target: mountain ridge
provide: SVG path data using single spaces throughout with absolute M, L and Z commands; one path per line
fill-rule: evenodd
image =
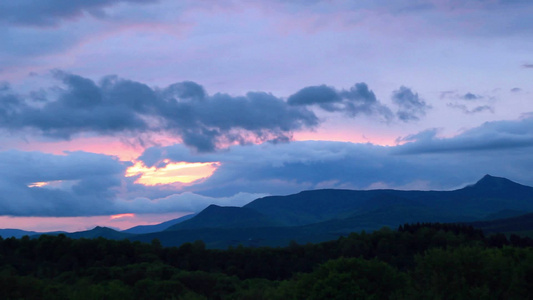
M 305 243 L 323 241 L 363 230 L 370 231 L 379 229 L 384 226 L 395 227 L 405 223 L 428 222 L 450 222 L 459 223 L 483 221 L 492 226 L 491 220 L 504 216 L 516 216 L 533 212 L 533 187 L 522 185 L 505 178 L 486 175 L 475 183 L 456 190 L 446 191 L 410 191 L 387 189 L 367 190 L 326 189 L 303 191 L 295 194 L 282 196 L 271 196 L 259 198 L 241 207 L 211 205 L 192 217 L 172 225 L 162 231 L 139 234 L 135 235 L 97 227 L 88 231 L 65 234 L 75 238 L 84 237 L 88 238 L 100 236 L 113 239 L 129 239 L 149 242 L 154 239 L 158 239 L 166 246 L 175 246 L 200 239 L 205 240 L 208 247 L 222 248 L 233 245 L 242 244 L 256 246 L 282 246 L 292 240 Z M 156 225 L 166 226 L 175 219 Z

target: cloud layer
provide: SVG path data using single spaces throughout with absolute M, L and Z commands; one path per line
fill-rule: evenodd
M 47 216 L 70 216 L 100 214 L 112 213 L 113 202 L 116 198 L 123 174 L 128 164 L 120 162 L 113 157 L 83 152 L 73 152 L 63 156 L 33 152 L 12 151 L 0 152 L 0 215 Z M 30 187 L 30 185 L 46 181 L 49 185 L 45 187 Z
M 241 145 L 268 141 L 275 142 L 286 142 L 292 140 L 292 132 L 316 129 L 321 122 L 312 109 L 316 106 L 330 113 L 341 113 L 351 118 L 365 115 L 380 121 L 392 122 L 394 116 L 390 109 L 379 101 L 365 83 L 357 83 L 348 90 L 337 90 L 326 85 L 305 87 L 285 100 L 266 92 L 250 92 L 243 96 L 233 96 L 221 93 L 209 95 L 201 85 L 190 81 L 176 83 L 163 88 L 152 88 L 145 84 L 112 76 L 105 77 L 97 83 L 90 79 L 61 71 L 54 71 L 52 76 L 62 84 L 46 89 L 32 91 L 25 96 L 18 95 L 6 85 L 0 90 L 0 127 L 13 131 L 26 130 L 41 133 L 49 137 L 68 140 L 84 133 L 92 133 L 102 135 L 133 135 L 141 133 L 163 133 L 180 138 L 184 144 L 200 152 L 209 152 L 235 144 Z M 400 120 L 406 122 L 420 119 L 429 107 L 419 96 L 410 89 L 403 87 L 393 93 L 393 100 L 399 107 L 397 114 Z
M 252 193 L 290 193 L 305 189 L 332 187 L 339 188 L 366 188 L 378 186 L 382 187 L 436 189 L 457 187 L 466 182 L 473 182 L 487 173 L 509 177 L 527 184 L 533 184 L 533 178 L 527 170 L 533 165 L 533 161 L 529 154 L 533 147 L 532 117 L 526 114 L 521 120 L 490 122 L 450 138 L 439 138 L 436 130 L 424 131 L 418 134 L 405 137 L 398 146 L 386 147 L 369 144 L 311 141 L 274 145 L 265 144 L 231 148 L 231 152 L 192 155 L 182 146 L 178 145 L 160 148 L 148 148 L 140 158 L 148 165 L 156 165 L 166 158 L 171 161 L 188 160 L 192 162 L 220 161 L 221 165 L 210 178 L 195 186 L 196 190 L 201 190 L 210 195 L 230 195 L 236 191 L 244 191 Z
M 135 3 L 139 4 L 156 2 L 158 0 L 102 0 L 94 1 L 72 0 L 67 1 L 55 0 L 50 1 L 28 0 L 20 0 L 18 1 L 4 1 L 0 3 L 0 23 L 4 23 L 22 26 L 33 26 L 50 27 L 59 25 L 63 20 L 71 21 L 80 18 L 86 14 L 94 17 L 101 18 L 106 15 L 103 9 L 121 3 Z
M 251 92 L 245 95 L 236 97 L 225 94 L 208 95 L 201 86 L 193 82 L 184 82 L 173 84 L 163 89 L 153 88 L 141 83 L 110 76 L 103 78 L 98 84 L 89 79 L 57 70 L 54 75 L 64 85 L 36 94 L 40 97 L 23 97 L 15 94 L 4 88 L 0 95 L 0 126 L 10 130 L 19 130 L 28 129 L 37 130 L 48 136 L 63 139 L 69 139 L 78 134 L 87 132 L 108 135 L 164 131 L 181 138 L 185 144 L 199 151 L 213 151 L 221 144 L 243 144 L 260 141 L 289 141 L 293 131 L 316 127 L 319 121 L 313 112 L 305 108 L 291 106 L 281 99 L 265 92 Z
M 211 177 L 186 185 L 147 186 L 134 183 L 135 178 L 125 176 L 125 170 L 132 163 L 122 162 L 111 156 L 82 152 L 73 152 L 57 155 L 11 150 L 0 153 L 0 214 L 20 216 L 84 216 L 129 213 L 196 212 L 212 203 L 239 206 L 266 194 L 283 195 L 309 189 L 332 188 L 366 189 L 373 188 L 428 189 L 452 189 L 474 182 L 487 173 L 506 177 L 524 184 L 533 185 L 533 177 L 530 171 L 533 167 L 531 152 L 533 148 L 533 115 L 524 115 L 520 120 L 489 122 L 450 138 L 437 137 L 438 130 L 425 131 L 403 138 L 399 146 L 383 146 L 343 142 L 301 141 L 280 144 L 266 143 L 231 147 L 224 151 L 205 153 L 195 153 L 182 144 L 164 147 L 150 147 L 138 158 L 148 166 L 162 167 L 169 162 L 219 162 L 220 165 Z

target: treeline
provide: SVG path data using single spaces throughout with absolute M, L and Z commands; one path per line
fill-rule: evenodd
M 264 299 L 527 299 L 533 296 L 533 240 L 513 235 L 509 238 L 502 234 L 487 237 L 480 231 L 468 226 L 453 224 L 404 224 L 395 231 L 386 228 L 370 233 L 355 233 L 331 242 L 301 245 L 294 243 L 282 248 L 250 248 L 241 246 L 222 250 L 207 249 L 202 241 L 166 248 L 156 240 L 149 244 L 137 242 L 96 239 L 71 239 L 64 236 L 41 236 L 35 240 L 28 237 L 0 239 L 0 294 L 2 299 Z

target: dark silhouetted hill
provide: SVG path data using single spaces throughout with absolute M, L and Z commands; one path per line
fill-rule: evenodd
M 0 229 L 0 236 L 3 238 L 9 238 L 11 237 L 20 238 L 26 235 L 30 236 L 33 235 L 38 234 L 38 232 L 21 230 L 19 229 Z
M 122 232 L 126 233 L 137 234 L 143 234 L 157 232 L 165 230 L 171 226 L 193 218 L 196 214 L 189 214 L 189 215 L 163 222 L 159 224 L 151 225 L 141 225 L 130 228 L 122 231 Z
M 301 243 L 326 241 L 355 232 L 376 230 L 386 226 L 394 228 L 402 224 L 423 222 L 428 223 L 469 223 L 488 232 L 505 232 L 531 230 L 533 221 L 529 213 L 533 213 L 533 188 L 513 182 L 508 179 L 486 175 L 476 183 L 454 191 L 405 191 L 385 189 L 381 190 L 341 190 L 329 189 L 305 191 L 293 195 L 264 197 L 257 199 L 242 207 L 225 207 L 211 205 L 188 220 L 178 219 L 155 225 L 160 227 L 133 227 L 138 231 L 169 227 L 162 231 L 131 235 L 126 232 L 118 232 L 109 228 L 97 227 L 92 230 L 66 234 L 75 238 L 86 238 L 103 237 L 111 239 L 128 239 L 148 242 L 158 238 L 164 246 L 177 246 L 187 242 L 202 240 L 211 248 L 225 248 L 232 245 L 261 246 L 285 246 L 292 240 Z
M 279 223 L 268 218 L 259 212 L 243 207 L 223 207 L 215 205 L 210 205 L 191 219 L 169 227 L 167 230 L 193 229 L 208 228 L 234 228 L 243 227 L 247 228 L 260 227 L 267 227 L 279 225 Z
M 385 226 L 394 227 L 405 223 L 428 222 L 471 222 L 496 218 L 506 213 L 523 214 L 533 211 L 533 188 L 516 183 L 504 178 L 487 175 L 476 183 L 461 189 L 450 191 L 349 190 L 338 190 L 330 189 L 307 191 L 285 196 L 271 196 L 257 199 L 241 208 L 231 207 L 210 206 L 190 220 L 171 226 L 167 231 L 140 236 L 134 238 L 148 241 L 158 237 L 165 245 L 175 245 L 201 239 L 210 247 L 226 247 L 233 244 L 278 246 L 293 240 L 303 243 L 322 241 L 362 230 L 371 231 Z
M 128 238 L 134 235 L 114 230 L 107 227 L 102 227 L 98 226 L 90 230 L 70 233 L 64 233 L 67 237 L 79 239 L 77 238 L 89 238 L 89 239 L 102 237 L 103 238 L 115 240 L 120 240 Z

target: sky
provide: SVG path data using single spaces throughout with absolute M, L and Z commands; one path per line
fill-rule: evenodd
M 266 195 L 284 195 L 312 189 L 373 189 L 452 190 L 474 183 L 486 174 L 504 177 L 525 185 L 533 185 L 533 4 L 528 0 L 416 0 L 304 1 L 260 0 L 256 1 L 80 0 L 0 0 L 0 209 L 0 227 L 40 231 L 89 229 L 97 225 L 124 229 L 140 224 L 153 224 L 200 211 L 210 204 L 240 206 Z

